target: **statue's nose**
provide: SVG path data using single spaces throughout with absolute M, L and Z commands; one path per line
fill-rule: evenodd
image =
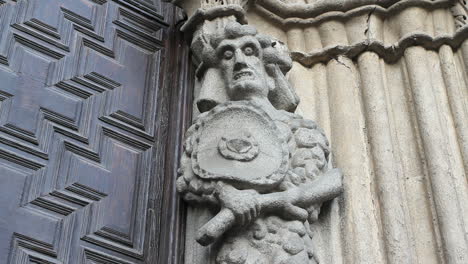
M 235 66 L 234 64 L 234 70 L 239 70 L 246 67 L 247 66 L 246 61 L 246 57 L 244 53 L 239 49 L 238 48 L 235 52 L 234 57 Z

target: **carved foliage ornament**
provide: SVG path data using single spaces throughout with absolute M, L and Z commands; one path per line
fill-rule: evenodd
M 201 56 L 206 72 L 212 69 L 218 71 L 222 86 L 207 87 L 214 90 L 222 88 L 226 96 L 226 102 L 215 102 L 209 111 L 202 113 L 188 131 L 177 186 L 186 201 L 193 202 L 195 206 L 214 208 L 218 212 L 210 221 L 200 228 L 196 240 L 204 246 L 217 241 L 220 246 L 216 261 L 220 264 L 287 263 L 309 264 L 316 263 L 314 255 L 309 224 L 317 220 L 322 202 L 335 198 L 342 190 L 342 176 L 338 169 L 329 169 L 329 144 L 323 132 L 313 121 L 304 119 L 299 115 L 285 111 L 295 109 L 291 105 L 297 104 L 296 96 L 285 77 L 291 63 L 287 49 L 283 44 L 268 37 L 259 35 L 253 27 L 236 23 L 231 23 L 215 34 L 202 37 L 202 42 L 192 46 Z

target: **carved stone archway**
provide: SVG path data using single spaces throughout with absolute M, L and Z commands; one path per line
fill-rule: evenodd
M 465 1 L 438 0 L 434 1 L 418 0 L 395 1 L 319 0 L 280 1 L 276 0 L 237 1 L 175 1 L 187 12 L 189 19 L 185 27 L 192 39 L 221 30 L 230 20 L 252 25 L 261 33 L 275 38 L 287 45 L 293 59 L 292 68 L 287 77 L 301 100 L 296 112 L 317 122 L 330 140 L 332 165 L 343 169 L 344 194 L 326 205 L 317 221 L 311 225 L 316 255 L 320 263 L 465 263 L 468 258 L 468 219 L 466 170 L 468 166 L 468 128 L 467 90 L 468 30 L 464 23 L 467 18 Z M 193 242 L 194 231 L 211 217 L 191 207 L 187 220 L 186 261 L 190 263 L 209 263 L 214 260 L 216 248 L 203 248 Z M 204 87 L 219 84 L 219 72 L 199 69 L 210 78 L 199 75 L 195 87 L 196 100 L 207 95 Z M 202 60 L 200 53 L 194 53 L 194 62 L 199 67 Z M 207 93 L 214 98 L 221 99 L 226 95 Z

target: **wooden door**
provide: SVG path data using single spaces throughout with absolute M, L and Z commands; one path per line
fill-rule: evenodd
M 178 79 L 184 72 L 186 52 L 176 31 L 174 23 L 177 11 L 169 5 L 156 0 L 0 0 L 0 263 L 177 263 L 179 226 L 177 202 L 173 185 L 174 169 L 180 137 L 177 133 L 183 129 L 184 108 L 177 107 L 184 87 L 176 84 Z

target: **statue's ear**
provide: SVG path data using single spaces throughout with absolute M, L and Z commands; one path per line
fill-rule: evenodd
M 270 93 L 274 90 L 276 89 L 275 76 L 273 76 L 269 73 L 268 73 L 266 77 L 266 80 L 268 88 L 269 93 Z M 266 71 L 269 72 L 268 70 Z
M 209 111 L 217 105 L 228 101 L 228 96 L 224 87 L 225 85 L 223 80 L 219 69 L 215 68 L 210 68 L 206 70 L 204 75 L 201 81 L 201 85 L 196 101 L 197 107 L 200 112 L 201 113 Z
M 271 89 L 268 96 L 269 100 L 275 108 L 291 112 L 294 112 L 296 108 L 299 103 L 299 98 L 293 88 L 287 80 L 280 68 L 277 64 L 271 64 L 267 66 L 267 70 L 269 77 L 273 80 L 274 86 L 273 84 L 274 89 Z

